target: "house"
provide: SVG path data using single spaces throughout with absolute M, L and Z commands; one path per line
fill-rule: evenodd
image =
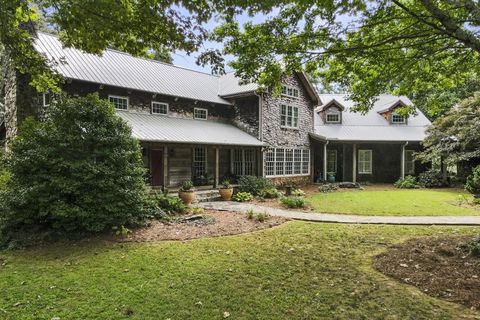
M 261 92 L 256 84 L 241 84 L 232 72 L 219 76 L 195 71 L 143 58 L 139 58 L 114 50 L 106 50 L 101 57 L 72 48 L 64 48 L 55 36 L 39 32 L 35 47 L 48 59 L 56 62 L 55 68 L 65 79 L 62 89 L 69 95 L 80 96 L 95 92 L 112 103 L 117 108 L 117 114 L 131 126 L 133 136 L 141 141 L 144 162 L 149 171 L 151 184 L 156 187 L 178 187 L 183 181 L 191 179 L 195 184 L 216 187 L 223 179 L 246 175 L 264 176 L 279 184 L 292 180 L 301 183 L 324 180 L 329 172 L 334 173 L 337 181 L 362 181 L 383 182 L 396 180 L 400 176 L 422 170 L 412 159 L 412 151 L 419 149 L 428 121 L 420 112 L 415 116 L 403 118 L 395 113 L 396 107 L 412 104 L 406 97 L 381 96 L 374 108 L 365 116 L 349 112 L 353 105 L 341 95 L 318 95 L 303 72 L 282 78 L 282 95 L 274 96 L 269 89 Z M 28 79 L 10 67 L 6 71 L 4 135 L 7 141 L 15 135 L 19 123 L 29 114 L 41 115 L 55 98 L 50 94 L 35 94 L 26 84 Z

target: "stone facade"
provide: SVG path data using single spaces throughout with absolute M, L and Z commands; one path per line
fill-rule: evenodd
M 253 95 L 251 96 L 243 97 L 232 100 L 234 112 L 234 116 L 232 120 L 233 124 L 242 130 L 256 137 L 260 138 L 259 133 L 259 111 L 258 107 L 259 103 L 259 97 Z

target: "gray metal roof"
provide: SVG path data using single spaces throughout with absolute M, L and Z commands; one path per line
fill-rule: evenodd
M 56 66 L 56 70 L 65 77 L 80 80 L 166 95 L 224 104 L 232 104 L 219 96 L 219 87 L 220 77 L 213 75 L 183 68 L 152 60 L 135 57 L 125 53 L 108 49 L 104 51 L 102 56 L 87 53 L 74 48 L 63 48 L 62 44 L 55 36 L 39 32 L 35 46 L 37 51 L 60 63 Z M 233 83 L 235 79 L 229 79 L 229 83 Z
M 408 118 L 407 124 L 390 124 L 379 112 L 392 106 L 400 101 L 407 105 L 413 104 L 406 96 L 380 95 L 372 108 L 367 114 L 355 113 L 351 111 L 354 105 L 354 103 L 346 98 L 344 94 L 320 94 L 322 105 L 316 108 L 314 115 L 314 127 L 315 134 L 322 136 L 329 140 L 354 141 L 421 141 L 426 137 L 425 130 L 431 123 L 420 110 L 417 109 L 417 115 L 413 115 Z M 342 124 L 325 124 L 321 118 L 319 112 L 323 106 L 328 104 L 334 99 L 346 109 L 342 112 Z
M 233 72 L 220 76 L 219 87 L 219 94 L 222 96 L 227 96 L 242 93 L 250 92 L 255 91 L 259 86 L 255 83 L 240 84 L 239 78 L 237 78 Z
M 221 122 L 189 119 L 177 118 L 165 116 L 137 113 L 122 111 L 116 113 L 132 127 L 132 136 L 142 141 L 177 143 L 193 143 L 215 145 L 226 145 L 253 146 L 260 147 L 265 144 L 249 134 L 230 124 Z

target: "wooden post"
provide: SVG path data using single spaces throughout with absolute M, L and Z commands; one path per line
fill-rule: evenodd
M 214 184 L 214 188 L 217 188 L 219 185 L 219 165 L 219 148 L 217 147 L 215 147 L 215 175 Z
M 401 174 L 400 178 L 402 178 L 402 180 L 405 176 L 405 144 L 402 144 L 401 155 Z
M 346 151 L 346 146 L 344 143 L 342 146 L 342 179 L 344 183 L 346 180 L 346 175 L 345 171 L 346 167 L 346 155 L 345 157 Z
M 164 147 L 163 172 L 163 176 L 164 174 L 163 181 L 163 187 L 164 189 L 168 187 L 169 183 L 168 178 L 168 165 L 169 159 L 168 147 L 166 146 Z
M 326 181 L 327 181 L 327 149 L 328 141 L 324 143 L 323 158 L 323 180 Z
M 352 181 L 354 183 L 356 183 L 357 171 L 357 145 L 355 144 L 353 144 L 353 167 L 352 174 L 353 172 Z

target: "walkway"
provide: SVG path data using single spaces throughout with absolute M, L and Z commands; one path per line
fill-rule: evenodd
M 380 224 L 403 225 L 480 225 L 480 216 L 402 216 L 367 216 L 351 215 L 335 214 L 315 213 L 298 211 L 267 207 L 255 204 L 232 202 L 227 202 L 220 201 L 216 202 L 203 202 L 196 205 L 205 209 L 212 209 L 222 211 L 247 212 L 250 208 L 257 212 L 265 212 L 270 215 L 283 217 L 291 219 L 315 222 L 345 223 L 364 224 Z

